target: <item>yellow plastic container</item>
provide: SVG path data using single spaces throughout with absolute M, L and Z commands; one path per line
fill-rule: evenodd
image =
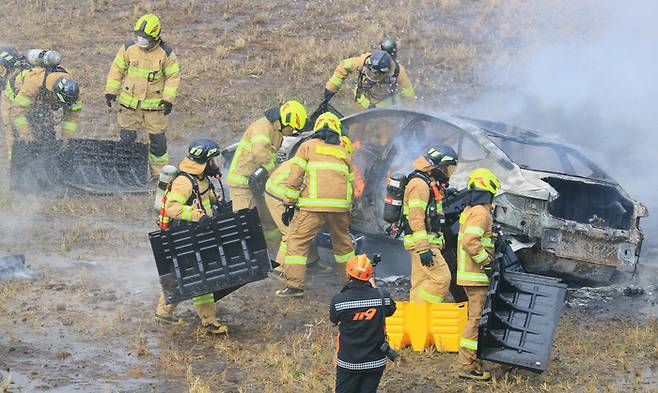
M 467 320 L 467 302 L 459 303 L 440 303 L 434 304 L 428 303 L 396 302 L 397 308 L 395 313 L 386 319 L 386 330 L 390 346 L 397 350 L 403 347 L 411 346 L 413 351 L 420 352 L 433 345 L 439 352 L 458 352 L 460 339 L 462 333 Z

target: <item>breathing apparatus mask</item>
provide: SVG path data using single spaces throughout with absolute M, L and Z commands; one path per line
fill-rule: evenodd
M 213 158 L 208 161 L 204 170 L 205 175 L 210 177 L 214 177 L 219 175 L 220 173 L 220 169 L 217 163 L 215 158 Z
M 151 37 L 140 31 L 135 33 L 135 44 L 141 48 L 144 49 L 149 49 L 153 47 L 155 45 L 156 41 Z

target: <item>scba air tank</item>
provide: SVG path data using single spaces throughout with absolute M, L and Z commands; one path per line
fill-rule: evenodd
M 61 56 L 59 52 L 52 50 L 47 51 L 39 49 L 31 49 L 26 52 L 26 58 L 29 64 L 36 66 L 49 68 L 53 68 L 58 66 L 61 62 Z
M 387 180 L 386 193 L 384 200 L 384 208 L 383 217 L 386 222 L 391 223 L 396 223 L 399 219 L 401 214 L 405 187 L 406 187 L 407 179 L 406 175 L 400 172 L 393 172 Z
M 167 189 L 170 183 L 172 183 L 177 176 L 179 172 L 175 166 L 170 165 L 166 165 L 160 170 L 159 180 L 156 191 L 156 194 L 154 204 L 154 208 L 156 212 L 160 211 L 163 196 Z

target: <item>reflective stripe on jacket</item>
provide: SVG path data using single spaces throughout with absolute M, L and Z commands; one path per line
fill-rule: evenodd
M 248 180 L 250 175 L 261 165 L 270 172 L 274 169 L 276 162 L 277 152 L 281 147 L 283 140 L 279 121 L 277 120 L 273 123 L 269 121 L 265 116 L 250 125 L 245 132 L 238 145 L 232 160 L 227 177 L 227 182 L 231 187 L 248 188 Z
M 404 237 L 404 243 L 405 249 L 420 252 L 429 249 L 431 245 L 436 246 L 442 249 L 444 245 L 444 238 L 442 233 L 432 232 L 426 231 L 429 226 L 428 207 L 428 203 L 430 203 L 430 188 L 426 182 L 420 178 L 416 177 L 411 179 L 405 188 L 405 192 L 403 202 L 403 212 L 413 233 L 406 233 Z M 439 213 L 442 209 L 442 202 L 432 199 L 432 203 L 436 203 Z
M 494 246 L 492 238 L 492 228 L 493 222 L 491 204 L 485 205 L 478 205 L 466 207 L 460 216 L 460 229 L 458 237 L 457 274 L 457 284 L 464 286 L 487 286 L 490 281 L 482 269 L 483 266 L 491 262 L 494 252 Z
M 357 91 L 355 88 L 355 101 L 365 108 L 368 108 L 371 104 L 381 106 L 389 106 L 395 103 L 399 95 L 404 103 L 408 105 L 415 103 L 415 90 L 407 74 L 405 67 L 398 64 L 400 68 L 398 73 L 394 66 L 390 69 L 389 76 L 392 77 L 397 73 L 393 90 L 397 93 L 393 96 L 383 100 L 374 97 L 378 95 L 390 95 L 391 85 L 386 82 L 374 84 L 370 90 L 370 94 L 364 94 L 356 95 Z M 340 90 L 346 78 L 353 72 L 359 73 L 363 68 L 364 64 L 370 53 L 366 53 L 359 56 L 345 59 L 337 65 L 332 76 L 326 83 L 325 88 L 332 92 L 336 92 Z
M 107 77 L 105 93 L 118 95 L 118 102 L 123 106 L 134 109 L 155 110 L 162 110 L 161 100 L 165 100 L 171 103 L 175 102 L 177 92 L 180 82 L 180 67 L 175 54 L 171 48 L 163 42 L 151 49 L 145 50 L 137 46 L 131 40 L 122 45 L 114 59 Z
M 352 162 L 352 156 L 343 145 L 336 145 L 327 143 L 320 139 L 315 138 L 302 143 L 295 156 L 291 160 L 291 170 L 286 185 L 286 197 L 283 203 L 290 204 L 297 204 L 301 210 L 332 212 L 342 212 L 351 210 L 353 190 L 352 184 L 354 177 Z
M 291 165 L 290 161 L 285 161 L 271 173 L 267 181 L 265 189 L 266 193 L 275 198 L 282 201 L 285 197 L 286 183 L 290 173 Z
M 52 111 L 51 106 L 45 101 L 58 101 L 53 92 L 56 81 L 62 77 L 71 77 L 67 72 L 58 71 L 48 72 L 46 77 L 46 69 L 39 67 L 35 67 L 26 74 L 22 85 L 19 91 L 13 91 L 16 93 L 9 116 L 20 137 L 30 141 L 28 114 L 38 107 L 45 107 L 48 111 Z M 64 137 L 69 137 L 77 131 L 79 127 L 79 120 L 82 107 L 82 102 L 78 99 L 74 104 L 63 109 L 63 117 L 61 123 Z M 45 86 L 45 92 L 41 91 L 42 86 Z

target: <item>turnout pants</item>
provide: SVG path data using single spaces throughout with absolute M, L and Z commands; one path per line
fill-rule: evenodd
M 283 271 L 284 261 L 287 251 L 287 238 L 289 227 L 283 224 L 281 217 L 285 209 L 282 201 L 266 193 L 264 196 L 265 203 L 272 219 L 281 234 L 281 241 L 277 251 L 275 260 L 280 266 L 274 269 L 278 271 Z M 319 259 L 317 247 L 313 244 L 311 247 L 308 261 L 311 263 Z
M 163 166 L 168 164 L 169 157 L 166 140 L 165 131 L 167 124 L 167 119 L 162 110 L 155 110 L 131 109 L 120 106 L 117 116 L 117 120 L 121 131 L 133 131 L 139 136 L 136 140 L 149 144 L 149 149 L 148 158 L 150 170 L 152 176 L 159 176 L 160 171 Z
M 230 191 L 233 213 L 243 209 L 251 209 L 256 207 L 258 212 L 259 218 L 261 222 L 265 239 L 267 244 L 269 255 L 272 256 L 276 255 L 282 239 L 282 234 L 279 228 L 265 203 L 263 197 L 254 196 L 250 189 L 246 188 L 232 187 Z
M 216 321 L 216 311 L 213 293 L 199 296 L 192 299 L 193 304 L 201 320 L 202 325 L 206 326 Z M 156 315 L 161 316 L 171 316 L 179 303 L 166 304 L 164 294 L 161 293 L 156 311 Z
M 473 370 L 482 371 L 482 361 L 477 358 L 478 332 L 478 327 L 486 298 L 488 286 L 463 286 L 468 298 L 468 320 L 461 337 L 459 352 L 459 360 L 463 371 L 467 372 Z
M 449 290 L 451 278 L 451 274 L 448 266 L 442 255 L 440 248 L 436 246 L 431 246 L 430 250 L 434 253 L 433 260 L 434 264 L 430 268 L 422 265 L 418 253 L 414 250 L 409 250 L 411 258 L 411 278 L 410 301 L 418 303 L 424 302 L 435 303 L 443 302 Z
M 330 233 L 333 245 L 333 252 L 336 262 L 343 266 L 337 270 L 345 276 L 345 263 L 355 254 L 349 229 L 351 222 L 351 215 L 349 211 L 341 212 L 322 212 L 299 210 L 294 215 L 287 237 L 287 254 L 284 259 L 284 274 L 287 288 L 303 289 L 306 269 L 312 241 L 322 228 L 326 227 Z
M 383 367 L 374 371 L 359 373 L 353 372 L 337 367 L 336 370 L 336 393 L 376 393 L 380 381 L 384 371 Z

